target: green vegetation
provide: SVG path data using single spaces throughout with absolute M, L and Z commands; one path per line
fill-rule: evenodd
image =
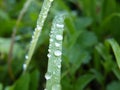
M 48 90 L 65 90 L 120 90 L 120 38 L 119 40 L 120 32 L 120 0 L 53 0 L 36 0 L 0 0 L 0 90 L 44 90 L 45 88 Z M 35 31 L 33 41 L 35 38 L 35 43 L 31 45 L 30 43 L 33 33 Z M 61 18 L 62 13 L 67 13 L 65 20 Z M 59 40 L 55 39 L 55 36 L 59 34 Z M 60 28 L 57 27 L 57 22 L 59 25 Z M 51 42 L 51 38 L 53 38 L 53 42 Z M 63 31 L 63 25 L 64 27 L 64 34 Z M 48 42 L 50 38 L 50 43 Z

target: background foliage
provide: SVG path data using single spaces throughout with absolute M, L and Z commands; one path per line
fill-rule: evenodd
M 120 44 L 120 38 L 119 40 L 120 32 L 120 0 L 55 0 L 52 6 L 46 21 L 36 49 L 29 67 L 29 73 L 22 75 L 22 66 L 25 60 L 25 55 L 27 52 L 29 47 L 29 43 L 31 39 L 32 33 L 35 27 L 36 23 L 43 1 L 44 0 L 33 0 L 19 25 L 18 31 L 15 39 L 15 43 L 11 68 L 12 68 L 12 74 L 14 75 L 14 79 L 10 77 L 9 73 L 8 64 L 8 56 L 9 50 L 12 31 L 16 23 L 17 18 L 19 15 L 19 13 L 23 6 L 26 0 L 0 0 L 0 90 L 43 90 L 45 87 L 45 80 L 44 76 L 46 72 L 47 66 L 47 57 L 49 40 L 49 34 L 51 26 L 52 21 L 57 12 L 63 11 L 68 13 L 69 15 L 65 20 L 65 27 L 63 45 L 63 54 L 62 71 L 61 80 L 62 90 L 120 90 L 120 72 L 115 59 L 114 54 L 112 50 L 105 42 L 108 38 L 114 38 Z

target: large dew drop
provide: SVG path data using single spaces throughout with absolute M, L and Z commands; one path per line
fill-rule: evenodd
M 56 35 L 56 40 L 62 40 L 63 39 L 62 35 Z
M 56 50 L 54 53 L 55 56 L 61 56 L 61 54 L 62 54 L 60 50 Z
M 47 80 L 51 79 L 52 75 L 50 73 L 46 73 L 45 76 L 46 80 Z
M 26 70 L 27 66 L 26 64 L 23 64 L 23 70 Z
M 57 24 L 55 25 L 59 28 L 64 28 L 64 25 L 62 24 Z
M 61 86 L 58 84 L 56 84 L 52 86 L 52 90 L 61 90 Z

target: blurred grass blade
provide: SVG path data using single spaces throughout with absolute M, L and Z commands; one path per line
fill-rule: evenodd
M 0 90 L 3 90 L 3 86 L 0 82 Z
M 89 83 L 95 78 L 94 75 L 90 74 L 86 74 L 88 75 L 84 75 L 80 77 L 77 81 L 75 85 L 75 90 L 84 90 L 84 89 L 88 83 Z
M 115 55 L 115 57 L 117 61 L 117 63 L 120 69 L 120 47 L 118 43 L 113 39 L 110 39 L 106 41 L 111 45 L 111 46 Z
M 14 85 L 15 85 L 14 88 L 14 90 L 29 90 L 30 79 L 30 75 L 27 73 L 24 74 L 18 79 Z

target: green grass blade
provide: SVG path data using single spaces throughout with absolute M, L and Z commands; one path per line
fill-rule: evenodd
M 46 90 L 61 90 L 60 82 L 61 76 L 61 63 L 62 59 L 61 61 L 62 49 L 62 43 L 63 37 L 64 21 L 64 14 L 58 14 L 53 21 L 52 28 L 50 35 L 50 43 L 49 48 L 48 52 L 49 50 L 48 59 L 49 57 L 48 65 L 48 69 L 46 74 L 45 77 L 47 81 L 46 88 Z
M 40 13 L 38 18 L 36 27 L 32 37 L 32 40 L 29 48 L 28 55 L 25 56 L 27 60 L 26 60 L 25 64 L 23 64 L 24 73 L 26 71 L 30 62 L 35 49 L 38 39 L 40 35 L 45 21 L 47 17 L 49 11 L 52 3 L 54 0 L 44 0 L 44 2 Z
M 115 57 L 117 61 L 117 63 L 120 69 L 120 47 L 118 43 L 113 39 L 110 39 L 106 41 L 111 45 L 111 46 L 115 55 Z

